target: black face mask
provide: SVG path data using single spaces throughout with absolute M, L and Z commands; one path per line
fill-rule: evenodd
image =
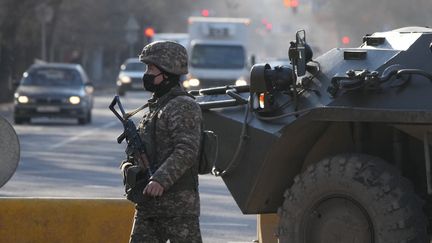
M 158 88 L 156 87 L 159 85 L 155 85 L 154 82 L 155 78 L 160 75 L 162 75 L 162 73 L 160 73 L 156 75 L 148 74 L 144 74 L 142 79 L 143 81 L 143 85 L 146 91 L 153 92 L 157 91 Z
M 144 74 L 143 79 L 144 88 L 148 91 L 152 92 L 156 98 L 159 98 L 170 91 L 173 87 L 178 86 L 180 85 L 178 80 L 180 78 L 176 76 L 172 76 L 168 75 L 168 78 L 163 77 L 165 78 L 161 81 L 161 83 L 157 85 L 154 84 L 154 79 L 158 76 L 163 74 L 164 73 L 160 73 L 156 75 L 146 74 Z

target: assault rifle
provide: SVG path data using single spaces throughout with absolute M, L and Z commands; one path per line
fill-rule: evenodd
M 149 179 L 152 176 L 152 172 L 149 161 L 147 155 L 146 149 L 137 131 L 137 129 L 133 121 L 129 118 L 140 110 L 144 109 L 148 104 L 142 106 L 134 111 L 126 114 L 120 100 L 119 96 L 115 96 L 109 107 L 109 108 L 116 116 L 122 123 L 124 128 L 124 132 L 117 138 L 117 141 L 120 145 L 124 139 L 126 139 L 127 145 L 125 152 L 128 158 L 133 158 L 134 164 L 138 166 L 141 171 L 147 171 Z M 120 108 L 121 116 L 114 107 L 117 105 Z M 128 181 L 132 179 L 133 182 L 135 180 L 131 178 L 128 178 Z M 137 170 L 136 174 L 139 172 Z

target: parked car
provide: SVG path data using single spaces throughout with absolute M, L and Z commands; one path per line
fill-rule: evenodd
M 30 122 L 32 117 L 50 117 L 77 118 L 79 124 L 91 123 L 93 100 L 92 92 L 94 88 L 81 65 L 77 64 L 55 63 L 48 64 L 33 64 L 24 74 L 15 93 L 14 108 L 14 123 L 19 124 L 26 122 Z
M 142 78 L 146 69 L 146 64 L 140 62 L 138 58 L 129 58 L 121 65 L 116 84 L 117 84 L 117 93 L 121 96 L 125 95 L 126 91 L 135 90 L 143 90 L 143 85 Z

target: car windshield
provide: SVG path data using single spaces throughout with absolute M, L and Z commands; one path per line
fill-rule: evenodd
M 243 46 L 230 46 L 210 45 L 198 44 L 193 47 L 191 58 L 191 67 L 216 69 L 218 68 L 227 69 L 239 69 L 244 67 L 245 63 L 245 52 Z
M 80 76 L 78 71 L 72 69 L 50 68 L 39 68 L 30 71 L 27 77 L 23 79 L 22 84 L 25 85 L 48 86 L 79 86 L 83 84 L 83 82 Z
M 146 68 L 146 65 L 144 63 L 138 62 L 129 62 L 131 63 L 126 63 L 126 66 L 125 64 L 123 68 L 122 66 L 122 70 L 129 71 L 140 71 L 144 72 Z

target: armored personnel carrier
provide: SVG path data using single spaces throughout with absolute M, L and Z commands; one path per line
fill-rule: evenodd
M 432 29 L 420 27 L 408 27 L 386 32 L 380 32 L 364 36 L 362 45 L 357 48 L 336 48 L 314 59 L 304 31 L 298 31 L 288 50 L 291 65 L 271 67 L 267 64 L 257 64 L 252 67 L 250 86 L 217 87 L 190 92 L 196 95 L 204 112 L 205 127 L 216 132 L 218 136 L 218 157 L 214 169 L 214 174 L 221 176 L 242 212 L 246 214 L 278 213 L 279 225 L 275 232 L 281 242 L 297 243 L 332 242 L 348 243 L 371 242 L 385 243 L 396 242 L 429 242 L 428 226 L 432 218 L 431 202 L 432 186 L 431 162 L 432 122 Z

